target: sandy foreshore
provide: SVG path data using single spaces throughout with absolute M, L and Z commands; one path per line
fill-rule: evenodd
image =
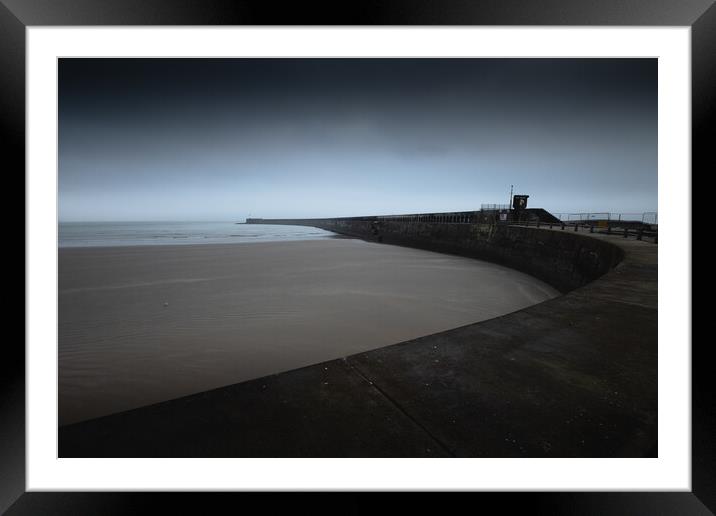
M 248 244 L 69 248 L 59 249 L 59 417 L 61 425 L 109 414 L 368 350 L 502 315 L 556 296 L 558 291 L 530 276 L 489 263 L 413 249 L 371 243 L 350 239 Z

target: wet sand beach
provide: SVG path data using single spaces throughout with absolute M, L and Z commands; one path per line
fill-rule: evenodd
M 59 416 L 61 425 L 109 414 L 368 350 L 502 315 L 556 296 L 558 292 L 541 281 L 505 267 L 466 258 L 351 239 L 242 244 L 73 248 L 59 248 Z

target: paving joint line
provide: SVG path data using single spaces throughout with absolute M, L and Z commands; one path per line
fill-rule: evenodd
M 442 442 L 421 423 L 410 414 L 394 399 L 384 390 L 380 387 L 355 365 L 348 361 L 348 358 L 345 357 L 341 359 L 348 367 L 354 371 L 372 387 L 376 390 L 390 403 L 399 411 L 411 421 L 426 434 L 431 439 L 446 453 L 451 457 L 456 457 L 456 455 Z

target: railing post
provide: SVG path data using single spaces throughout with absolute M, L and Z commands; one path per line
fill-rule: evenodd
M 578 232 L 579 224 L 580 223 L 575 223 L 574 231 L 577 232 Z

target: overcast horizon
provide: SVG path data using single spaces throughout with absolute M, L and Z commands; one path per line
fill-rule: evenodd
M 61 221 L 241 221 L 248 216 L 261 218 L 326 217 L 479 210 L 482 203 L 508 203 L 511 184 L 515 194 L 530 194 L 528 205 L 557 213 L 597 212 L 634 213 L 657 211 L 657 59 L 66 59 L 59 61 L 59 217 Z

